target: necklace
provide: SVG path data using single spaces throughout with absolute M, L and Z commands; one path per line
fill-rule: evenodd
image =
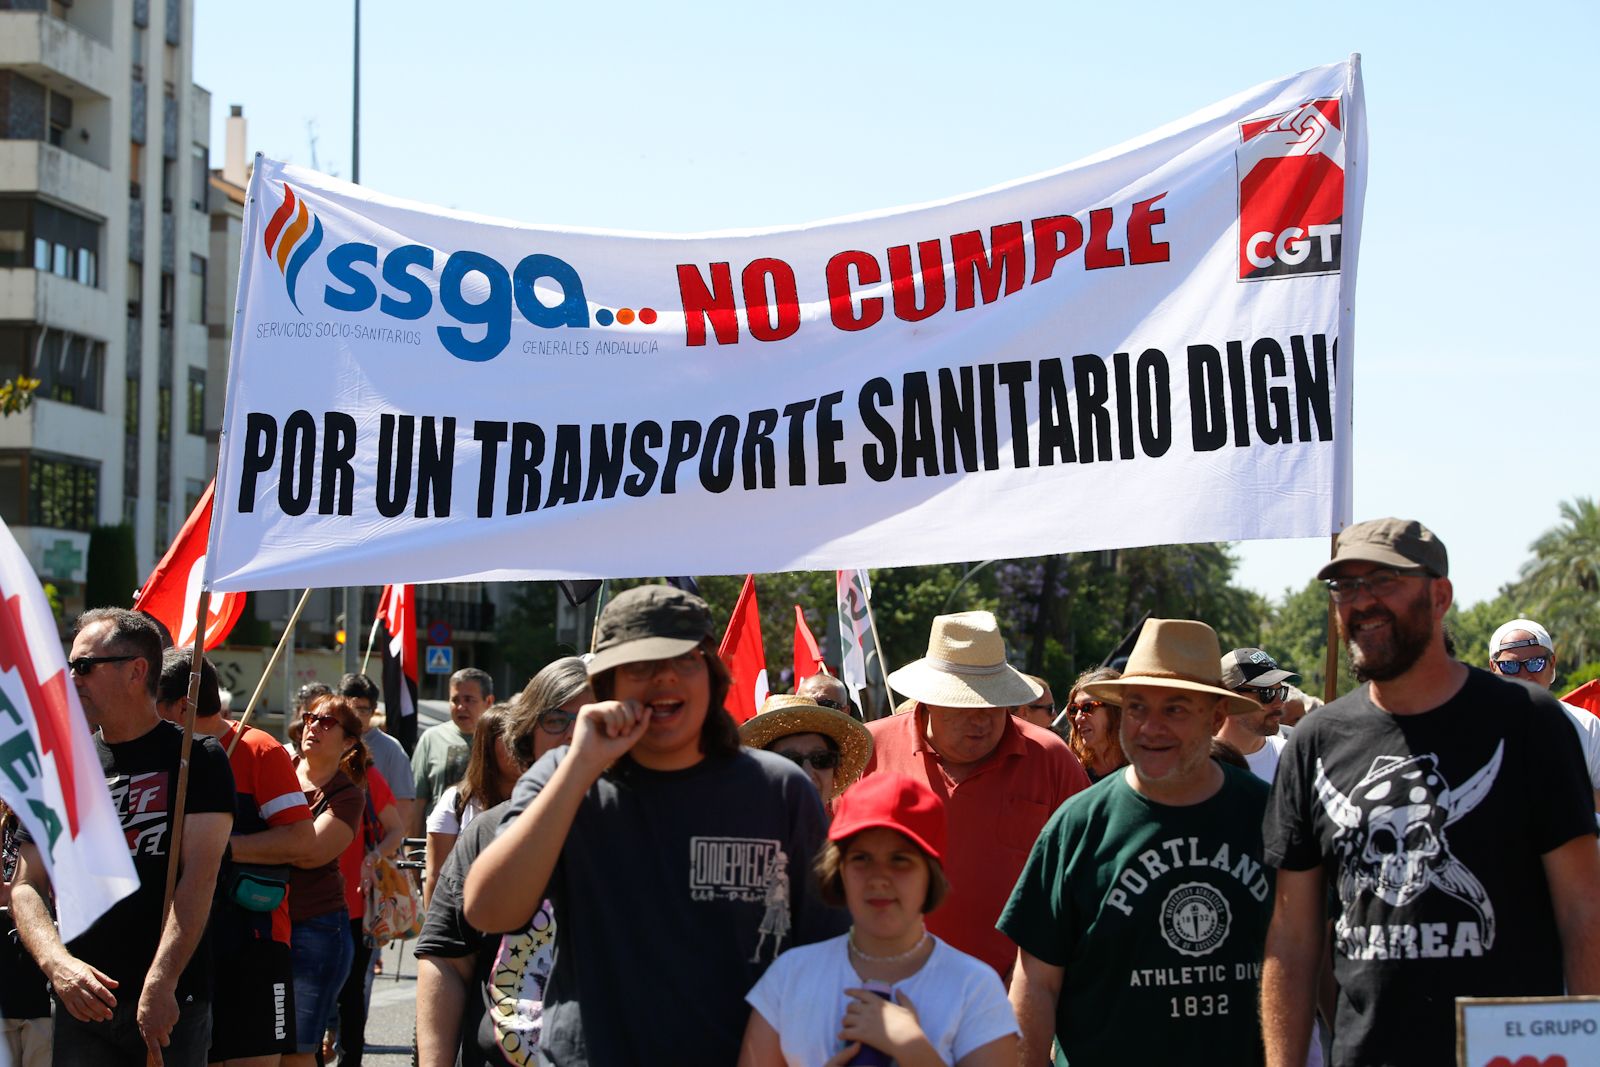
M 921 938 L 908 950 L 900 954 L 885 956 L 877 956 L 869 954 L 859 948 L 854 939 L 854 929 L 852 925 L 848 934 L 847 943 L 850 951 L 864 961 L 883 964 L 899 963 L 909 959 L 917 953 L 929 939 L 929 934 L 924 930 Z

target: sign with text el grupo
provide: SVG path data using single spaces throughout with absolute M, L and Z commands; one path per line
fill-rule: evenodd
M 1254 88 L 1078 164 L 959 199 L 793 228 L 680 236 L 525 227 L 401 201 L 264 158 L 252 177 L 207 577 L 213 590 L 414 582 L 846 569 L 1193 541 L 1325 535 L 1349 519 L 1351 316 L 1365 166 L 1365 119 L 1356 57 Z

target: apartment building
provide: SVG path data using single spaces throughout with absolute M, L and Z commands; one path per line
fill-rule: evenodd
M 208 322 L 218 311 L 207 295 L 210 267 L 209 93 L 192 84 L 192 0 L 0 0 L 0 377 L 31 376 L 41 381 L 30 409 L 0 419 L 0 512 L 42 578 L 58 586 L 67 616 L 80 607 L 92 527 L 126 522 L 133 528 L 139 574 L 151 567 L 211 477 L 204 432 L 209 401 Z

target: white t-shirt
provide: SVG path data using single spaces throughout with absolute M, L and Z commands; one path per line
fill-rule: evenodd
M 850 963 L 846 935 L 782 952 L 745 998 L 778 1033 L 785 1062 L 792 1067 L 818 1067 L 845 1047 L 836 1037 L 850 999 L 843 991 L 865 985 Z M 926 1037 L 946 1064 L 954 1064 L 971 1052 L 1009 1034 L 1020 1033 L 1004 987 L 994 969 L 934 938 L 934 949 L 920 971 L 892 987 L 912 1001 Z
M 1578 732 L 1584 753 L 1586 764 L 1593 788 L 1600 791 L 1600 718 L 1585 709 L 1563 702 L 1562 706 Z
M 1264 738 L 1265 744 L 1254 753 L 1245 754 L 1244 757 L 1251 771 L 1259 778 L 1269 783 L 1273 782 L 1278 766 L 1281 753 L 1287 742 L 1287 738 L 1281 733 Z
M 449 786 L 442 792 L 426 820 L 426 832 L 459 835 L 480 811 L 476 801 L 470 799 L 465 805 L 458 820 L 456 810 L 457 786 Z

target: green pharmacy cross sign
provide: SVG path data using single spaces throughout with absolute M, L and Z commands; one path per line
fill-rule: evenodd
M 52 577 L 61 578 L 70 580 L 83 561 L 83 553 L 75 547 L 71 541 L 66 539 L 57 539 L 49 550 L 42 555 L 41 560 L 47 574 Z

